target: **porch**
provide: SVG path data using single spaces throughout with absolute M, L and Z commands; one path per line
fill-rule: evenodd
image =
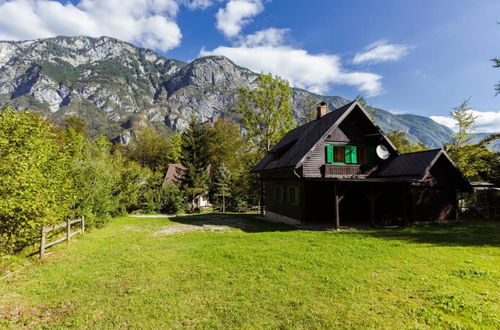
M 334 180 L 322 180 L 304 180 L 304 193 L 305 197 L 303 224 L 315 224 L 331 226 L 335 228 L 348 227 L 369 227 L 395 225 L 404 225 L 415 218 L 416 209 L 415 197 L 412 193 L 412 186 L 410 182 L 377 182 Z

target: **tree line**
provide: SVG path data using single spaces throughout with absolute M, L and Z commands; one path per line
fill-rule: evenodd
M 133 212 L 158 213 L 197 212 L 195 198 L 207 193 L 213 204 L 220 205 L 223 211 L 245 211 L 259 203 L 259 179 L 250 170 L 286 133 L 297 125 L 313 119 L 310 109 L 316 109 L 314 100 L 308 100 L 308 111 L 304 111 L 304 118 L 294 118 L 291 105 L 292 89 L 282 78 L 261 74 L 254 89 L 241 88 L 238 101 L 232 112 L 210 123 L 203 123 L 194 117 L 189 120 L 188 127 L 181 133 L 164 134 L 151 127 L 139 128 L 128 145 L 113 144 L 103 137 L 92 139 L 88 137 L 85 123 L 80 117 L 68 116 L 61 125 L 57 125 L 30 111 L 16 111 L 5 108 L 0 111 L 0 208 L 0 254 L 16 252 L 36 242 L 42 225 L 49 226 L 66 219 L 85 215 L 89 227 L 102 227 L 111 217 Z M 500 167 L 497 153 L 492 152 L 486 147 L 496 136 L 474 143 L 473 138 L 474 118 L 465 102 L 451 113 L 460 127 L 446 147 L 450 155 L 466 176 L 474 180 L 498 180 Z M 411 142 L 403 131 L 394 131 L 387 134 L 402 153 L 425 150 L 425 145 Z M 178 184 L 166 183 L 164 179 L 169 164 L 180 163 L 187 169 Z M 365 104 L 371 117 L 375 112 Z

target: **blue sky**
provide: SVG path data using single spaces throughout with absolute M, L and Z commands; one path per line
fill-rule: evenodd
M 338 95 L 351 99 L 360 94 L 365 96 L 369 104 L 398 113 L 411 113 L 429 116 L 442 123 L 452 125 L 447 117 L 450 110 L 468 97 L 478 116 L 478 131 L 500 131 L 500 95 L 495 98 L 494 85 L 500 78 L 500 69 L 492 68 L 491 58 L 500 55 L 500 0 L 416 0 L 412 1 L 396 0 L 365 1 L 357 0 L 97 0 L 50 1 L 46 0 L 0 0 L 0 15 L 14 18 L 0 23 L 0 39 L 18 40 L 59 35 L 108 35 L 156 50 L 166 56 L 189 61 L 201 55 L 218 54 L 226 55 L 237 63 L 257 71 L 272 72 L 290 80 L 293 85 L 330 95 Z

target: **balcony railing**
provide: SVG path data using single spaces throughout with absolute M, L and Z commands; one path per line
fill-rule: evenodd
M 345 177 L 360 176 L 364 176 L 370 174 L 374 169 L 374 165 L 361 165 L 357 164 L 347 165 L 341 165 L 325 164 L 323 167 L 323 177 Z

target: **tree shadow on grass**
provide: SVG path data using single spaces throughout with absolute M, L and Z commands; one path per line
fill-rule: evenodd
M 433 244 L 443 246 L 485 246 L 500 247 L 500 221 L 475 220 L 470 219 L 462 223 L 450 222 L 436 222 L 423 224 L 415 228 L 384 229 L 360 231 L 346 231 L 339 233 L 343 235 L 364 235 L 372 237 L 384 239 L 405 241 L 413 243 L 422 243 Z
M 173 222 L 195 226 L 205 227 L 214 226 L 222 226 L 239 229 L 247 233 L 270 232 L 282 232 L 298 230 L 298 228 L 284 224 L 270 222 L 265 220 L 261 216 L 254 214 L 236 214 L 206 213 L 208 214 L 186 215 L 169 218 Z

